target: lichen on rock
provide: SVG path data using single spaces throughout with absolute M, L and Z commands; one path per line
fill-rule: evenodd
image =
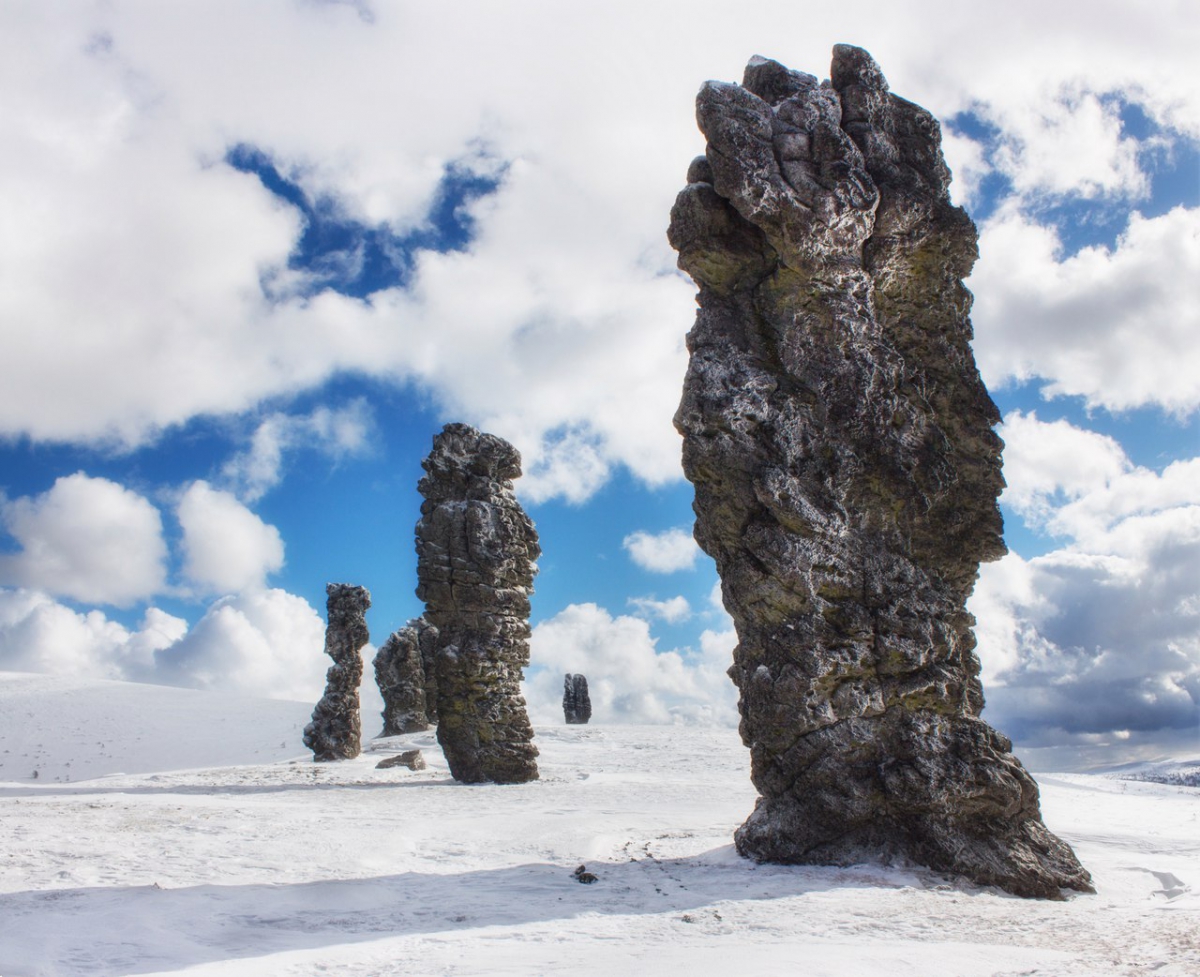
M 325 692 L 314 709 L 311 722 L 303 730 L 303 742 L 314 754 L 316 761 L 331 761 L 358 757 L 361 747 L 361 727 L 359 690 L 363 669 L 361 650 L 370 640 L 364 614 L 370 606 L 370 594 L 365 587 L 341 583 L 329 583 L 327 587 L 327 622 L 325 651 L 335 662 L 327 671 Z
M 1011 742 L 978 718 L 983 705 L 972 618 L 965 608 L 981 563 L 1005 553 L 997 497 L 1003 487 L 997 411 L 981 381 L 971 352 L 970 295 L 963 283 L 977 257 L 975 225 L 950 201 L 938 123 L 927 111 L 890 93 L 882 72 L 865 50 L 838 44 L 828 82 L 758 57 L 749 62 L 741 85 L 707 82 L 697 98 L 697 117 L 708 143 L 672 209 L 669 239 L 700 289 L 697 319 L 687 338 L 691 359 L 675 424 L 684 438 L 684 468 L 695 488 L 696 540 L 715 559 L 739 640 L 730 674 L 739 690 L 740 729 L 761 799 L 735 838 L 740 853 L 764 861 L 844 865 L 867 859 L 907 859 L 1027 896 L 1058 897 L 1062 888 L 1091 891 L 1090 879 L 1071 850 L 1041 823 L 1037 786 L 1011 752 Z
M 511 480 L 521 475 L 520 455 L 510 443 L 463 424 L 448 424 L 434 439 L 432 452 L 422 463 L 426 473 L 417 487 L 424 498 L 416 531 L 418 563 L 418 597 L 427 603 L 425 617 L 437 630 L 435 662 L 438 738 L 455 779 L 465 782 L 521 783 L 537 778 L 536 749 L 520 686 L 523 667 L 529 663 L 529 601 L 540 548 L 535 527 L 514 496 Z

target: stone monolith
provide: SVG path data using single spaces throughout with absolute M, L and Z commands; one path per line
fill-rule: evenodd
M 697 98 L 698 120 L 707 142 L 672 210 L 669 237 L 699 289 L 699 312 L 687 339 L 691 357 L 675 425 L 684 437 L 684 468 L 695 489 L 696 540 L 717 562 L 725 603 L 739 635 L 730 674 L 739 690 L 740 729 L 761 798 L 734 838 L 741 854 L 763 861 L 843 865 L 866 860 L 909 860 L 1026 896 L 1058 897 L 1062 888 L 1091 891 L 1090 879 L 1069 847 L 1043 826 L 1036 784 L 1011 752 L 1011 742 L 979 718 L 983 703 L 971 616 L 965 608 L 981 563 L 1005 553 L 997 497 L 1003 486 L 997 411 L 979 376 L 970 345 L 970 294 L 962 284 L 977 256 L 975 226 L 950 200 L 938 123 L 928 111 L 890 93 L 883 74 L 865 50 L 839 44 L 828 82 L 758 57 L 750 61 L 742 85 L 708 82 Z
M 591 717 L 592 710 L 587 680 L 584 675 L 567 673 L 565 677 L 564 684 L 563 707 L 566 724 L 587 724 Z
M 384 703 L 382 736 L 394 736 L 428 729 L 430 722 L 427 695 L 426 659 L 432 659 L 432 650 L 436 647 L 437 631 L 422 617 L 411 621 L 404 627 L 392 633 L 373 659 L 376 680 Z
M 416 532 L 418 563 L 418 597 L 426 602 L 426 619 L 436 628 L 437 734 L 453 776 L 463 782 L 519 783 L 537 779 L 536 749 L 520 686 L 523 668 L 529 661 L 529 599 L 540 549 L 534 525 L 513 495 L 512 479 L 521 475 L 520 455 L 510 443 L 463 424 L 448 424 L 434 439 L 432 452 L 422 463 L 426 473 L 417 486 L 424 499 Z
M 327 622 L 325 651 L 335 662 L 327 671 L 325 693 L 315 707 L 311 721 L 303 730 L 303 743 L 312 750 L 316 761 L 330 761 L 353 758 L 359 755 L 361 746 L 361 728 L 359 690 L 363 669 L 361 649 L 370 640 L 364 612 L 370 607 L 370 594 L 365 587 L 331 582 L 327 587 Z

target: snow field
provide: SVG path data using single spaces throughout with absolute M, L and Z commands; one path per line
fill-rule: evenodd
M 746 751 L 732 729 L 627 726 L 537 727 L 542 778 L 528 785 L 467 787 L 451 781 L 432 732 L 378 741 L 358 760 L 317 766 L 295 747 L 311 705 L 209 697 L 182 709 L 177 690 L 65 682 L 66 713 L 18 708 L 61 696 L 46 677 L 0 675 L 0 736 L 6 749 L 22 735 L 47 753 L 38 781 L 0 773 L 0 818 L 6 840 L 0 858 L 0 977 L 133 975 L 483 975 L 582 974 L 1012 977 L 1194 976 L 1200 972 L 1200 790 L 1085 775 L 1041 776 L 1046 823 L 1072 843 L 1097 882 L 1098 894 L 1055 903 L 1022 900 L 915 869 L 860 866 L 844 869 L 755 865 L 736 856 L 730 835 L 754 804 Z M 380 757 L 417 745 L 429 768 L 375 770 Z M 53 781 L 68 748 L 73 770 L 109 772 L 85 781 Z M 218 763 L 188 768 L 203 752 L 227 750 Z M 581 863 L 599 879 L 582 886 L 570 874 Z M 212 715 L 223 716 L 222 743 L 213 743 Z

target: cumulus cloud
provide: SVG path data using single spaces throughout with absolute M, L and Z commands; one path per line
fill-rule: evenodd
M 1200 330 L 1200 309 L 1186 284 L 1200 279 L 1200 210 L 1178 207 L 1159 217 L 1144 218 L 1135 213 L 1115 248 L 1090 247 L 1062 259 L 1056 232 L 1011 209 L 985 224 L 980 241 L 981 258 L 969 283 L 976 296 L 973 318 L 977 337 L 975 348 L 983 378 L 991 386 L 1043 377 L 1043 396 L 1082 396 L 1089 406 L 1118 410 L 1152 404 L 1182 415 L 1200 407 L 1200 345 L 1193 340 Z
M 131 630 L 108 618 L 99 610 L 75 611 L 42 592 L 19 589 L 0 591 L 0 670 L 28 671 L 111 679 L 140 679 L 151 669 L 155 652 L 176 642 L 188 630 L 186 621 L 152 607 L 146 611 L 139 626 Z
M 637 597 L 629 598 L 627 603 L 634 608 L 637 613 L 650 619 L 657 618 L 671 624 L 679 623 L 691 617 L 691 606 L 684 596 L 677 596 L 665 600 L 658 600 L 652 597 Z
M 1019 195 L 1075 195 L 1089 200 L 1100 196 L 1140 198 L 1148 192 L 1149 182 L 1139 163 L 1140 142 L 1123 133 L 1119 100 L 1112 98 L 1103 101 L 1097 91 L 1067 90 L 1047 98 L 1031 111 L 1005 113 L 999 121 L 1003 135 L 995 156 L 995 166 L 1010 179 Z
M 1064 420 L 1045 422 L 1039 420 L 1035 412 L 1024 413 L 1018 410 L 1007 414 L 999 431 L 1005 442 L 1004 459 L 1004 474 L 1007 486 L 1001 499 L 1032 525 L 1045 527 L 1065 500 L 1074 500 L 1100 489 L 1132 468 L 1121 446 L 1113 438 L 1077 427 Z
M 1188 520 L 1163 520 L 1145 546 L 1142 555 L 1108 557 L 1061 551 L 1026 562 L 1014 554 L 983 570 L 970 606 L 980 621 L 978 632 L 988 703 L 987 718 L 1024 744 L 1043 746 L 1085 737 L 1194 731 L 1200 723 L 1200 614 L 1196 608 L 1200 575 L 1200 519 L 1194 515 Z
M 85 602 L 126 606 L 161 591 L 165 583 L 167 550 L 159 511 L 144 497 L 107 479 L 90 477 L 81 472 L 58 478 L 49 490 L 35 497 L 24 497 L 0 503 L 0 523 L 21 548 L 17 553 L 0 555 L 0 582 L 44 591 Z
M 366 453 L 374 424 L 372 410 L 364 399 L 358 398 L 341 407 L 333 408 L 322 406 L 305 415 L 294 415 L 278 412 L 268 415 L 257 426 L 246 449 L 238 453 L 223 466 L 221 475 L 245 502 L 255 502 L 279 483 L 283 476 L 286 452 L 304 449 L 317 451 L 335 460 Z
M 265 523 L 230 493 L 212 488 L 206 481 L 195 481 L 183 494 L 175 511 L 182 529 L 183 574 L 200 593 L 228 593 L 262 588 L 267 575 L 280 569 L 284 561 L 284 545 L 277 528 Z
M 313 700 L 320 696 L 329 659 L 323 654 L 325 625 L 315 610 L 303 599 L 277 588 L 218 599 L 186 635 L 155 653 L 154 679 L 163 683 L 210 690 L 253 693 L 271 698 Z
M 633 562 L 644 570 L 660 573 L 669 573 L 692 568 L 700 552 L 690 532 L 682 528 L 674 528 L 655 534 L 639 530 L 625 537 L 622 544 Z
M 328 659 L 323 653 L 324 623 L 310 605 L 300 597 L 276 589 L 223 598 L 211 605 L 195 626 L 156 607 L 149 607 L 136 627 L 128 628 L 97 610 L 79 613 L 39 591 L 0 589 L 0 670 L 28 671 L 173 685 L 262 696 L 316 701 L 321 692 Z
M 561 723 L 563 678 L 566 673 L 583 673 L 588 679 L 594 722 L 735 724 L 736 720 L 736 691 L 724 671 L 731 661 L 732 633 L 703 632 L 698 650 L 659 652 L 647 621 L 626 615 L 615 616 L 593 603 L 571 605 L 534 628 L 531 643 L 531 662 L 524 688 L 532 719 L 540 723 Z
M 1042 423 L 1033 414 L 1006 417 L 1005 438 L 1017 461 L 1011 491 L 1033 520 L 1068 543 L 1058 550 L 1027 560 L 1014 553 L 982 569 L 970 606 L 975 615 L 990 719 L 1021 742 L 1035 746 L 1105 748 L 1118 758 L 1161 732 L 1195 730 L 1200 723 L 1200 459 L 1180 460 L 1157 472 L 1133 465 L 1111 440 L 1062 422 Z
M 0 242 L 0 318 L 6 325 L 0 432 L 42 439 L 144 444 L 163 428 L 200 415 L 245 411 L 350 371 L 420 388 L 442 413 L 472 421 L 513 440 L 526 456 L 528 498 L 585 499 L 620 465 L 652 484 L 679 478 L 678 440 L 670 425 L 686 360 L 682 339 L 692 317 L 692 285 L 677 273 L 662 228 L 688 159 L 702 147 L 691 116 L 695 89 L 707 77 L 735 78 L 762 42 L 761 23 L 775 24 L 769 55 L 820 73 L 835 37 L 862 37 L 903 93 L 943 116 L 976 107 L 1003 130 L 1001 164 L 1015 187 L 1128 196 L 1140 192 L 1134 145 L 1116 127 L 1111 91 L 1136 99 L 1150 117 L 1181 132 L 1200 133 L 1200 109 L 1188 82 L 1196 39 L 1178 22 L 1144 44 L 1145 18 L 1131 22 L 1128 5 L 1102 1 L 1086 19 L 1032 2 L 989 11 L 929 0 L 920 19 L 888 3 L 873 8 L 867 37 L 859 10 L 791 8 L 749 0 L 737 21 L 711 32 L 719 7 L 701 2 L 691 17 L 627 2 L 591 10 L 527 0 L 519 17 L 493 4 L 391 6 L 364 20 L 350 4 L 93 5 L 83 12 L 42 4 L 8 11 L 0 42 L 0 81 L 7 95 L 0 173 L 8 233 Z M 409 282 L 361 299 L 326 290 L 313 296 L 290 260 L 304 231 L 302 214 L 223 161 L 231 146 L 258 146 L 306 195 L 367 226 L 398 235 L 425 226 L 447 167 L 462 159 L 504 170 L 497 192 L 468 203 L 476 234 L 461 252 L 417 251 Z M 248 498 L 267 489 L 276 472 L 268 430 L 235 477 Z M 1046 292 L 1050 307 L 1032 309 L 1033 339 L 1074 295 Z M 968 182 L 979 164 L 968 145 L 952 149 Z M 449 37 L 469 73 L 444 71 Z M 996 346 L 1002 372 L 1025 341 Z M 219 79 L 202 55 L 218 46 L 223 54 Z M 1024 267 L 1011 255 L 992 278 Z M 1144 321 L 1171 332 L 1157 308 Z M 1167 398 L 1192 398 L 1183 380 Z M 1087 383 L 1063 372 L 1064 391 Z M 263 63 L 272 65 L 272 85 L 261 84 Z M 1031 37 L 1021 8 L 1040 23 Z

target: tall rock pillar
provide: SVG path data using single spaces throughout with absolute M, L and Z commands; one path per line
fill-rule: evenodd
M 890 93 L 883 74 L 865 50 L 838 45 L 828 82 L 757 57 L 747 67 L 742 85 L 708 82 L 697 98 L 698 122 L 708 141 L 672 211 L 669 238 L 700 290 L 698 317 L 687 339 L 691 358 L 676 424 L 684 439 L 684 471 L 695 486 L 696 540 L 715 559 L 739 640 L 730 674 L 740 691 L 741 736 L 750 750 L 759 803 L 735 837 L 740 853 L 764 861 L 821 864 L 907 859 L 1027 896 L 1057 897 L 1062 887 L 1090 891 L 1090 879 L 1068 846 L 1044 828 L 1035 783 L 1011 752 L 1011 742 L 978 718 L 983 702 L 971 615 L 964 608 L 982 562 L 1005 553 L 997 497 L 1003 486 L 997 411 L 981 382 L 969 343 L 971 295 L 962 284 L 977 256 L 975 225 L 950 199 L 938 123 L 927 111 Z
M 512 479 L 521 476 L 520 455 L 510 443 L 463 424 L 449 424 L 435 437 L 432 452 L 422 463 L 426 473 L 418 487 L 424 499 L 416 532 L 418 563 L 418 597 L 426 602 L 426 620 L 438 631 L 435 657 L 438 736 L 453 776 L 463 782 L 519 783 L 537 779 L 536 749 L 520 686 L 523 667 L 529 663 L 529 601 L 540 548 L 533 524 L 513 495 Z
M 330 582 L 327 586 L 327 623 L 325 651 L 335 661 L 327 672 L 327 683 L 323 697 L 316 705 L 310 722 L 303 731 L 303 741 L 318 761 L 331 761 L 358 757 L 361 747 L 361 726 L 359 689 L 364 668 L 360 649 L 370 641 L 364 613 L 370 606 L 370 595 L 365 587 Z

